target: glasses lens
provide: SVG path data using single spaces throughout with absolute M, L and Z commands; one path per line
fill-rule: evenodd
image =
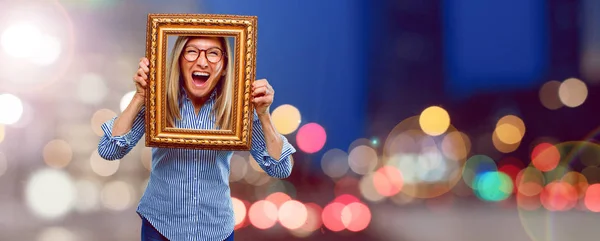
M 199 54 L 199 51 L 197 49 L 189 47 L 185 49 L 184 58 L 189 61 L 194 61 L 198 58 Z
M 206 56 L 208 60 L 209 61 L 213 63 L 219 62 L 223 55 L 221 50 L 217 48 L 211 48 L 206 51 Z

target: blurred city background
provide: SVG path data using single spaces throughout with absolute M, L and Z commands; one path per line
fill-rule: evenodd
M 0 0 L 0 240 L 63 241 L 139 240 L 141 222 L 135 211 L 149 176 L 150 150 L 141 142 L 126 158 L 112 162 L 101 159 L 97 152 L 101 123 L 119 114 L 130 99 L 134 88 L 132 80 L 139 58 L 144 55 L 147 13 L 210 13 L 258 15 L 257 78 L 267 78 L 277 91 L 271 111 L 277 128 L 297 148 L 292 175 L 283 181 L 268 177 L 245 152 L 236 152 L 231 161 L 231 188 L 236 214 L 236 240 L 282 240 L 507 241 L 576 241 L 597 240 L 600 234 L 600 120 L 600 0 L 315 0 L 293 1 L 191 0 L 163 1 L 155 0 Z

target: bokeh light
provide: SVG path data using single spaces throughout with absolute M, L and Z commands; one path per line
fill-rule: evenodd
M 12 94 L 5 93 L 0 95 L 0 105 L 3 109 L 0 109 L 0 124 L 9 125 L 15 124 L 18 120 L 19 121 L 23 113 L 23 104 L 21 100 L 16 96 Z
M 52 64 L 57 61 L 61 54 L 62 50 L 61 42 L 58 38 L 50 35 L 44 35 L 36 44 L 33 48 L 35 52 L 33 56 L 31 56 L 30 61 L 35 64 L 39 65 L 44 66 Z
M 152 169 L 152 148 L 150 147 L 144 147 L 141 152 L 141 155 L 140 160 L 144 168 L 149 171 Z M 232 167 L 231 171 L 234 172 L 234 170 Z M 231 165 L 234 165 L 232 162 Z M 233 157 L 232 160 L 233 162 Z
M 232 198 L 232 204 L 234 212 L 235 218 L 235 225 L 239 225 L 246 219 L 247 209 L 244 203 L 244 202 L 237 198 L 233 197 Z
M 586 208 L 593 212 L 600 212 L 600 184 L 596 183 L 597 184 L 590 185 L 587 189 L 585 194 L 584 201 Z
M 248 162 L 241 156 L 237 154 L 233 154 L 230 160 L 230 179 L 229 177 L 230 182 L 236 182 L 242 180 L 248 171 Z
M 306 203 L 304 205 L 307 211 L 307 216 L 306 221 L 300 228 L 291 230 L 292 234 L 297 237 L 307 237 L 313 232 L 320 229 L 323 225 L 322 218 L 322 213 L 323 209 L 319 205 L 315 203 Z
M 351 170 L 356 173 L 361 175 L 365 175 L 367 173 L 374 171 L 378 163 L 378 156 L 376 151 L 372 147 L 364 145 L 360 145 L 362 146 L 358 146 L 351 150 L 348 156 L 348 164 Z
M 588 90 L 586 84 L 582 81 L 578 79 L 574 78 L 569 78 L 562 82 L 560 86 L 558 91 L 560 100 L 564 105 L 572 108 L 580 106 L 584 103 L 588 95 Z
M 32 173 L 27 182 L 25 190 L 25 198 L 27 205 L 35 215 L 41 218 L 48 219 L 53 219 L 61 217 L 69 212 L 73 207 L 75 203 L 76 191 L 75 186 L 71 178 L 67 173 L 60 170 L 52 169 L 42 169 Z
M 93 172 L 100 176 L 106 177 L 115 174 L 119 168 L 120 164 L 120 160 L 115 160 L 109 161 L 102 158 L 99 154 L 97 150 L 94 150 L 90 157 L 90 165 Z
M 449 159 L 457 161 L 461 160 L 466 159 L 469 154 L 471 150 L 471 143 L 470 139 L 466 134 L 459 131 L 452 131 L 444 136 L 441 145 L 441 149 L 445 157 L 449 158 Z
M 369 174 L 365 175 L 360 179 L 359 184 L 359 190 L 362 196 L 367 200 L 371 202 L 376 203 L 384 200 L 385 196 L 379 193 L 375 186 L 375 181 L 374 177 L 375 173 L 367 173 Z
M 398 168 L 391 166 L 386 165 L 378 169 L 373 175 L 373 184 L 375 188 L 379 194 L 386 197 L 390 197 L 395 195 L 399 193 L 402 189 L 404 181 L 401 172 Z
M 513 183 L 510 177 L 506 174 L 502 172 L 494 171 L 489 171 L 477 175 L 474 181 L 473 185 L 476 195 L 481 199 L 487 201 L 493 202 L 497 202 L 502 201 L 508 198 L 513 192 Z
M 552 170 L 557 167 L 560 161 L 561 156 L 559 151 L 554 145 L 547 143 L 540 143 L 533 149 L 531 155 L 532 165 L 542 171 L 547 172 Z
M 520 142 L 525 134 L 525 125 L 522 119 L 514 115 L 506 115 L 498 120 L 496 126 L 495 133 L 499 139 L 501 141 L 506 144 L 512 145 Z
M 77 90 L 77 95 L 80 101 L 87 104 L 95 105 L 101 103 L 108 94 L 109 91 L 105 81 L 100 75 L 93 73 L 87 73 L 82 76 L 80 81 L 78 81 Z
M 266 229 L 270 228 L 274 226 L 278 220 L 278 207 L 270 201 L 264 200 L 260 200 L 251 205 L 248 213 L 251 224 L 255 227 L 259 229 Z
M 298 201 L 294 200 L 289 200 L 282 204 L 279 209 L 278 215 L 280 224 L 284 227 L 288 229 L 296 229 L 301 228 L 303 224 L 307 221 L 308 216 L 308 212 L 304 204 Z
M 91 180 L 87 180 L 79 180 L 75 183 L 76 191 L 77 189 L 77 194 L 75 208 L 78 212 L 85 213 L 95 211 L 99 208 L 100 202 L 100 191 L 102 187 L 98 181 Z
M 31 23 L 25 22 L 20 23 L 15 23 L 9 26 L 2 34 L 0 38 L 0 41 L 5 52 L 10 55 L 17 58 L 25 58 L 33 56 L 36 52 L 36 46 L 39 46 L 38 42 L 43 36 L 42 32 L 38 27 Z
M 125 110 L 132 100 L 136 92 L 137 91 L 131 91 L 129 92 L 128 92 L 124 95 L 123 96 L 120 101 L 120 111 L 122 112 Z
M 561 85 L 561 82 L 554 80 L 547 82 L 543 84 L 539 91 L 539 96 L 541 104 L 546 108 L 551 110 L 555 110 L 560 108 L 564 106 L 563 105 L 559 96 L 559 89 Z
M 332 178 L 339 178 L 343 177 L 347 173 L 350 168 L 348 163 L 349 161 L 348 154 L 340 149 L 335 148 L 329 150 L 323 154 L 320 164 L 322 169 L 325 174 Z
M 100 193 L 100 199 L 103 206 L 110 210 L 119 211 L 123 211 L 132 206 L 134 198 L 135 200 L 133 187 L 129 183 L 118 180 L 114 180 L 116 181 L 111 181 L 105 184 Z
M 476 182 L 478 176 L 483 174 L 487 172 L 494 172 L 498 171 L 497 166 L 493 159 L 488 156 L 484 155 L 474 155 L 467 160 L 464 166 L 463 175 L 463 179 L 466 184 L 473 189 L 477 189 L 477 185 L 474 185 Z
M 572 186 L 576 191 L 578 195 L 578 198 L 583 198 L 585 195 L 588 188 L 589 184 L 587 180 L 584 175 L 578 172 L 572 171 L 566 173 L 559 181 L 564 182 Z
M 422 111 L 419 118 L 419 123 L 422 130 L 429 135 L 433 136 L 437 136 L 443 134 L 448 128 L 450 124 L 450 116 L 446 110 L 438 106 L 431 106 Z
M 94 132 L 97 136 L 103 136 L 104 134 L 103 130 L 101 129 L 101 125 L 107 121 L 115 117 L 116 115 L 117 114 L 113 111 L 108 109 L 100 109 L 94 113 L 91 119 L 91 127 Z
M 301 116 L 299 110 L 295 107 L 289 104 L 281 105 L 274 109 L 271 115 L 272 117 L 273 123 L 278 132 L 284 135 L 290 134 L 297 130 L 301 122 Z
M 297 136 L 296 134 L 297 144 L 299 149 L 306 153 L 315 153 L 321 150 L 324 146 L 326 142 L 327 136 L 324 128 L 320 125 L 316 123 L 309 123 L 302 126 L 298 131 Z
M 1 144 L 4 140 L 6 135 L 6 130 L 5 125 L 1 124 L 0 125 L 0 142 Z
M 345 206 L 342 210 L 341 215 L 341 219 L 343 224 L 346 229 L 352 232 L 359 232 L 367 228 L 371 221 L 371 213 L 369 207 L 362 203 L 358 202 L 354 202 Z
M 55 168 L 62 168 L 68 165 L 71 161 L 73 154 L 70 144 L 64 140 L 60 139 L 56 139 L 49 142 L 44 146 L 43 153 L 44 162 L 49 166 Z
M 328 229 L 334 232 L 339 232 L 345 229 L 344 221 L 343 223 L 342 218 L 342 213 L 346 205 L 338 202 L 332 202 L 328 204 L 323 208 L 322 217 L 323 225 Z
M 572 186 L 567 183 L 558 181 L 554 181 L 547 184 L 541 193 L 540 198 L 542 204 L 547 210 L 552 211 L 566 211 L 574 208 L 577 203 L 578 196 L 576 191 Z
M 519 193 L 525 196 L 531 197 L 540 194 L 546 182 L 546 180 L 543 174 L 540 170 L 533 167 L 527 167 L 519 172 L 516 179 L 515 183 L 516 189 L 517 187 Z

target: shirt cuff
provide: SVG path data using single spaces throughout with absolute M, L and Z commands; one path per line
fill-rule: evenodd
M 262 158 L 260 161 L 265 167 L 274 166 L 286 161 L 289 161 L 289 156 L 294 153 L 296 152 L 296 150 L 288 141 L 286 137 L 280 134 L 280 138 L 282 139 L 283 145 L 281 152 L 280 159 L 276 160 L 272 157 L 271 157 L 266 148 L 260 153 L 259 154 Z
M 122 135 L 118 136 L 113 136 L 112 134 L 112 130 L 114 125 L 114 121 L 115 121 L 117 117 L 113 117 L 113 118 L 106 122 L 101 125 L 101 128 L 105 136 L 110 140 L 120 147 L 128 147 L 131 145 L 133 138 L 134 133 L 133 132 L 133 128 L 126 133 Z

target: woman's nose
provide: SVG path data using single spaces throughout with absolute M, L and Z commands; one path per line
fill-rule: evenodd
M 208 61 L 204 52 L 201 52 L 200 55 L 197 60 L 196 63 L 197 64 L 203 68 L 207 68 L 208 66 Z

